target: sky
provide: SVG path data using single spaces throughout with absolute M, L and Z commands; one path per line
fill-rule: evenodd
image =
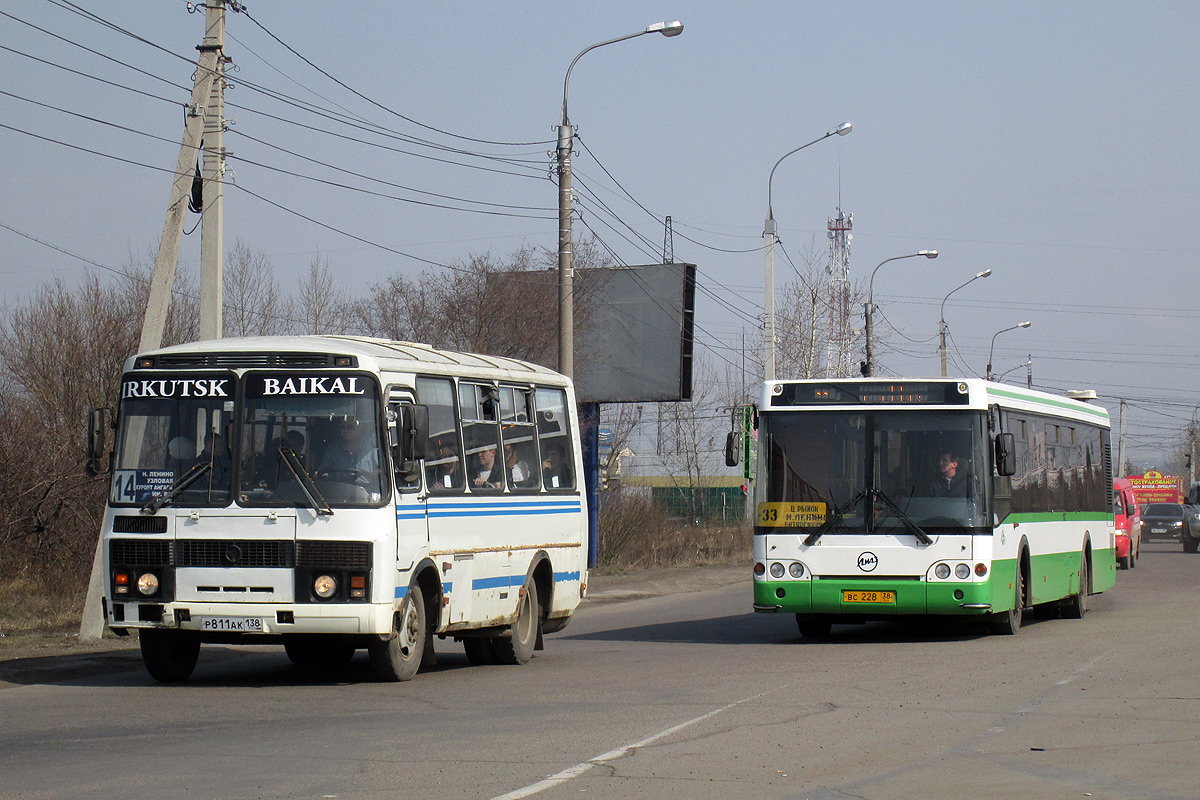
M 826 222 L 840 207 L 854 216 L 850 278 L 863 282 L 883 260 L 933 247 L 939 258 L 890 261 L 875 274 L 876 325 L 896 329 L 875 347 L 878 375 L 937 376 L 939 307 L 946 294 L 983 269 L 994 273 L 957 292 L 945 305 L 953 374 L 982 376 L 994 343 L 994 371 L 1023 384 L 1029 358 L 1036 389 L 1095 389 L 1115 420 L 1124 398 L 1129 458 L 1151 467 L 1177 446 L 1200 401 L 1200 358 L 1193 343 L 1200 238 L 1197 151 L 1200 5 L 1192 2 L 807 2 L 403 3 L 246 0 L 247 12 L 228 16 L 226 52 L 233 60 L 227 102 L 229 170 L 223 234 L 269 256 L 282 283 L 292 286 L 321 255 L 347 291 L 361 295 L 389 275 L 444 271 L 476 254 L 557 247 L 556 189 L 549 168 L 567 66 L 584 48 L 669 19 L 686 26 L 677 38 L 650 34 L 591 50 L 570 73 L 569 112 L 577 131 L 575 237 L 595 236 L 620 264 L 661 262 L 665 216 L 672 216 L 673 257 L 699 266 L 698 354 L 712 366 L 738 368 L 763 324 L 763 231 L 770 169 L 781 156 L 849 120 L 854 129 L 787 157 L 772 180 L 772 207 L 784 253 L 775 258 L 779 289 L 807 249 L 826 250 Z M 7 0 L 0 8 L 0 151 L 7 190 L 0 194 L 0 303 L 18 307 L 43 285 L 152 259 L 160 235 L 204 18 L 181 0 Z M 185 237 L 180 269 L 196 274 L 199 230 Z M 1029 319 L 1030 328 L 996 333 Z

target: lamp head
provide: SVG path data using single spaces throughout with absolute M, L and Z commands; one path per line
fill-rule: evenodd
M 992 270 L 989 268 L 976 274 L 975 278 L 987 278 L 992 274 Z
M 681 34 L 684 26 L 679 20 L 658 22 L 647 26 L 644 32 L 649 33 L 658 32 L 667 37 L 672 37 Z
M 852 128 L 852 123 L 848 121 L 837 126 L 832 132 L 840 136 L 848 134 Z
M 1031 321 L 1026 321 L 1022 323 L 1021 323 L 1016 327 L 1020 328 L 1027 328 L 1031 326 Z
M 922 255 L 929 259 L 933 259 L 938 257 L 938 252 L 935 248 L 934 250 L 924 250 L 918 251 L 917 255 Z

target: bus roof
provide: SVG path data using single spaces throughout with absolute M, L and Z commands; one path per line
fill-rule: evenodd
M 570 383 L 566 377 L 548 368 L 532 363 L 506 357 L 441 350 L 426 344 L 357 336 L 327 335 L 236 337 L 194 342 L 151 350 L 132 357 L 125 364 L 127 371 L 133 370 L 138 358 L 155 357 L 155 368 L 164 369 L 312 368 L 319 365 L 303 360 L 306 354 L 355 356 L 360 368 L 409 372 L 430 372 L 452 375 L 486 376 L 514 380 L 536 380 L 562 384 Z M 263 354 L 283 356 L 270 362 L 262 361 Z
M 766 412 L 800 409 L 860 409 L 867 407 L 896 409 L 902 407 L 931 409 L 986 409 L 991 405 L 1083 421 L 1108 427 L 1110 423 L 1107 410 L 1099 406 L 1067 397 L 1007 384 L 975 378 L 872 378 L 781 380 L 764 382 L 759 409 Z M 813 388 L 826 387 L 833 391 L 816 400 L 816 395 L 790 403 L 785 398 L 800 394 L 786 390 L 788 386 Z M 848 392 L 839 391 L 862 387 L 870 399 L 856 402 L 847 401 Z M 945 401 L 947 386 L 955 396 L 953 401 Z

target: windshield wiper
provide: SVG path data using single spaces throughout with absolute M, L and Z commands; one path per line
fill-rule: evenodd
M 299 484 L 313 510 L 319 515 L 333 515 L 333 511 L 312 479 L 304 469 L 295 451 L 281 446 L 279 452 L 282 460 Z
M 831 531 L 836 526 L 847 528 L 842 520 L 843 515 L 868 495 L 865 491 L 860 491 L 847 503 L 840 507 L 835 507 L 835 511 L 819 528 L 808 535 L 803 542 L 807 547 L 813 545 L 825 534 Z
M 933 543 L 933 539 L 903 511 L 899 507 L 890 497 L 880 490 L 873 489 L 869 491 L 873 499 L 882 501 L 884 505 L 888 508 L 921 543 L 927 545 Z
M 211 462 L 203 461 L 197 463 L 181 476 L 161 495 L 152 499 L 145 505 L 141 507 L 140 512 L 144 514 L 156 514 L 164 505 L 205 473 L 212 469 Z

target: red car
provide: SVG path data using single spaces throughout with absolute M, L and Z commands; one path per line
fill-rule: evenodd
M 1131 481 L 1117 477 L 1114 481 L 1114 512 L 1116 532 L 1116 555 L 1119 566 L 1124 569 L 1135 568 L 1140 549 L 1142 522 L 1139 508 L 1134 495 Z

